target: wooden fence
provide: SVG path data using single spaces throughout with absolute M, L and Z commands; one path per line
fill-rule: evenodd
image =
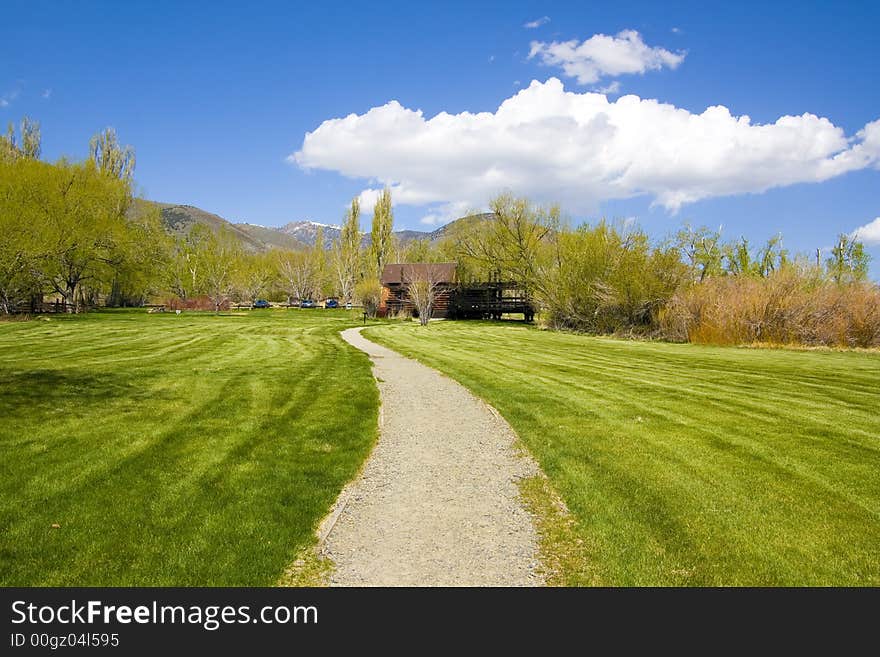
M 16 304 L 10 310 L 11 314 L 43 314 L 64 313 L 73 312 L 75 306 L 62 301 L 56 301 L 48 302 L 31 300 L 33 301 Z

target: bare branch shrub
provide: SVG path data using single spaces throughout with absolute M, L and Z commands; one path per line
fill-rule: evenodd
M 418 314 L 420 325 L 426 325 L 431 317 L 438 290 L 443 278 L 442 274 L 443 270 L 435 264 L 427 264 L 419 267 L 405 266 L 403 272 L 403 281 L 406 286 L 408 295 L 413 304 L 415 310 Z
M 666 339 L 707 344 L 747 344 L 757 342 L 771 344 L 796 344 L 844 347 L 880 347 L 880 286 L 866 282 L 837 284 L 810 271 L 791 267 L 772 274 L 765 278 L 732 276 L 711 278 L 676 293 L 672 300 L 660 314 L 661 332 Z

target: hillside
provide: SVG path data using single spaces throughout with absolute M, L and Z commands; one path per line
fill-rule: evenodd
M 292 222 L 280 227 L 269 227 L 247 223 L 233 223 L 218 215 L 190 205 L 138 200 L 131 210 L 133 215 L 142 212 L 144 208 L 153 206 L 159 208 L 163 225 L 168 232 L 175 235 L 186 235 L 196 223 L 203 225 L 215 232 L 225 227 L 236 237 L 246 252 L 262 252 L 274 249 L 289 249 L 296 250 L 314 247 L 317 237 L 318 229 L 323 228 L 324 247 L 329 250 L 342 231 L 340 226 L 309 221 Z M 452 226 L 458 223 L 485 220 L 493 215 L 486 213 L 461 218 L 431 231 L 422 231 L 406 229 L 395 231 L 395 235 L 403 245 L 422 238 L 434 243 L 444 238 Z M 370 235 L 365 231 L 362 235 L 362 247 L 370 245 Z
M 285 233 L 274 227 L 267 227 L 255 224 L 242 223 L 233 224 L 233 226 L 245 232 L 253 239 L 264 245 L 264 250 L 272 248 L 295 250 L 306 248 L 307 244 L 297 239 L 293 236 Z
M 281 227 L 265 229 L 271 231 L 277 231 L 294 238 L 298 241 L 310 247 L 314 246 L 319 226 L 323 228 L 324 246 L 329 249 L 342 230 L 340 226 L 309 221 L 298 221 L 289 223 Z M 492 213 L 483 213 L 460 218 L 432 231 L 422 231 L 407 229 L 394 231 L 394 235 L 404 244 L 421 239 L 425 239 L 433 243 L 445 237 L 450 228 L 460 222 L 468 222 L 484 220 L 491 218 Z M 362 246 L 367 247 L 371 241 L 369 232 L 362 232 Z
M 238 226 L 229 222 L 220 216 L 190 205 L 178 205 L 155 202 L 148 202 L 160 208 L 161 216 L 164 227 L 170 233 L 180 235 L 188 234 L 194 225 L 199 224 L 206 226 L 213 231 L 217 231 L 224 227 L 228 229 L 239 241 L 246 252 L 260 252 L 268 249 L 266 244 Z
M 299 221 L 295 222 L 291 222 L 283 226 L 270 229 L 282 234 L 288 236 L 312 248 L 315 244 L 319 227 L 323 229 L 324 233 L 323 238 L 325 248 L 329 249 L 332 245 L 334 240 L 339 237 L 341 230 L 341 226 L 320 223 L 311 221 Z
M 494 218 L 494 213 L 482 213 L 465 216 L 443 225 L 431 232 L 424 236 L 433 243 L 445 238 L 451 229 L 458 226 L 490 220 Z M 401 231 L 404 232 L 418 232 L 416 231 Z

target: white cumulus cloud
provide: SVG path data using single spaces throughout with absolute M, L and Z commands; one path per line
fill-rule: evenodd
M 545 15 L 537 19 L 528 22 L 523 25 L 524 28 L 529 29 L 536 29 L 550 22 L 551 21 L 550 17 Z
M 451 202 L 443 204 L 425 215 L 420 219 L 420 223 L 430 226 L 435 226 L 442 225 L 466 215 L 474 212 L 467 202 Z
M 529 59 L 538 57 L 544 65 L 560 67 L 566 76 L 576 78 L 580 84 L 592 84 L 604 77 L 611 77 L 627 74 L 641 74 L 651 70 L 658 70 L 665 67 L 674 69 L 684 60 L 686 52 L 674 52 L 658 47 L 651 47 L 644 43 L 640 34 L 633 30 L 624 30 L 614 36 L 597 34 L 581 42 L 574 40 L 558 42 L 533 41 L 530 48 Z
M 376 204 L 383 190 L 383 187 L 363 189 L 358 196 L 359 204 L 362 214 L 367 215 L 372 215 Z M 396 205 L 399 199 L 392 196 L 392 205 Z M 349 207 L 347 203 L 345 207 Z
M 851 235 L 853 239 L 860 241 L 867 245 L 880 245 L 880 217 L 877 217 L 872 221 L 856 229 Z
M 607 85 L 594 89 L 599 93 L 605 94 L 607 95 L 612 94 L 616 94 L 620 92 L 621 86 L 620 81 L 615 80 Z
M 852 138 L 829 120 L 807 113 L 797 116 L 782 116 L 773 123 L 753 124 L 748 116 L 733 116 L 725 106 L 713 106 L 698 114 L 658 101 L 627 94 L 612 102 L 603 93 L 567 91 L 557 78 L 534 82 L 503 102 L 495 112 L 440 113 L 430 118 L 393 100 L 363 113 L 328 120 L 304 136 L 302 147 L 288 158 L 304 169 L 323 169 L 366 181 L 370 188 L 361 195 L 364 209 L 372 207 L 378 188 L 390 185 L 395 203 L 422 206 L 455 204 L 481 209 L 498 191 L 509 190 L 542 201 L 558 201 L 575 213 L 593 212 L 602 201 L 645 195 L 671 211 L 704 198 L 755 192 L 797 183 L 815 183 L 880 163 L 880 120 L 872 122 Z

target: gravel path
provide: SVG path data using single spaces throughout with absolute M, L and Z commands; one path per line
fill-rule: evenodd
M 537 538 L 530 516 L 522 506 L 516 483 L 519 478 L 537 474 L 535 462 L 513 451 L 515 436 L 508 424 L 458 383 L 421 364 L 362 338 L 357 328 L 343 331 L 342 338 L 371 357 L 381 396 L 380 437 L 360 477 L 343 492 L 336 516 L 331 516 L 322 551 L 336 563 L 330 584 L 348 586 L 539 585 L 544 582 L 538 573 Z

